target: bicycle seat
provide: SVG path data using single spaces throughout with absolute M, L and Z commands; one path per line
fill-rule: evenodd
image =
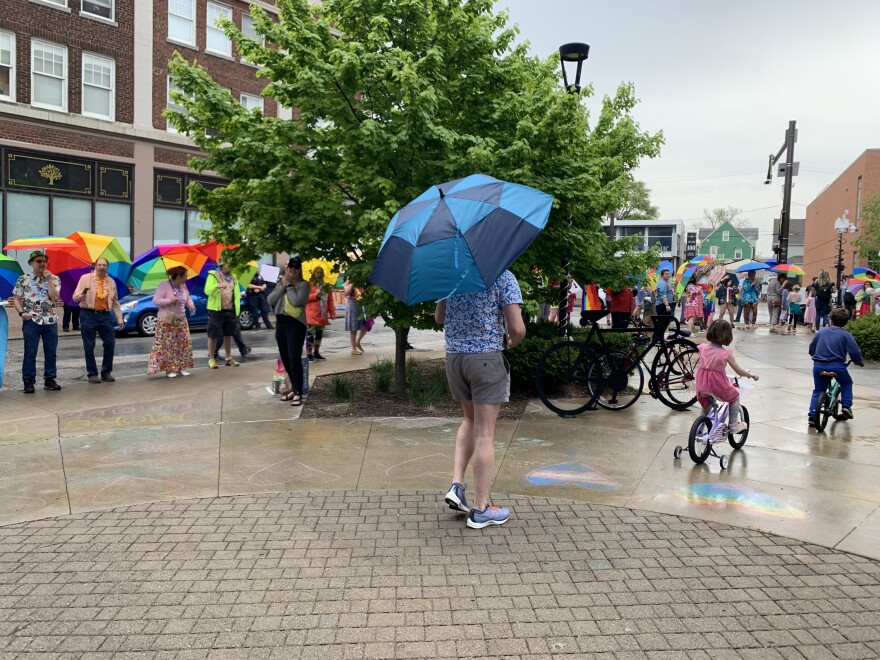
M 824 371 L 820 372 L 820 375 L 826 377 L 831 377 L 835 378 L 837 377 L 837 373 L 836 372 L 828 371 Z

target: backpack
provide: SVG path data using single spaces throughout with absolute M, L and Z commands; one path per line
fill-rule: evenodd
M 816 298 L 824 303 L 827 303 L 831 301 L 833 286 L 831 283 L 827 284 L 821 285 L 817 287 Z
M 856 300 L 854 294 L 849 291 L 845 291 L 843 300 L 845 306 L 855 306 Z

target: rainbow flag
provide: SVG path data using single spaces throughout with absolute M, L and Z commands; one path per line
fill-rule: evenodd
M 594 311 L 602 309 L 601 301 L 598 294 L 598 287 L 594 284 L 589 284 L 584 286 L 584 290 L 582 304 L 582 311 Z

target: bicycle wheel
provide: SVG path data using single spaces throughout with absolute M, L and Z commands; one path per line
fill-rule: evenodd
M 711 452 L 710 435 L 712 427 L 712 420 L 706 415 L 701 415 L 693 423 L 689 433 L 688 444 L 688 451 L 691 458 L 696 464 L 703 464 Z
M 658 349 L 652 362 L 651 369 L 651 373 L 658 373 L 665 366 L 672 362 L 673 359 L 682 353 L 697 350 L 697 344 L 687 339 L 679 338 L 666 342 L 666 351 Z
M 828 398 L 827 393 L 822 393 L 819 398 L 814 413 L 813 421 L 817 431 L 824 431 L 830 414 Z
M 750 430 L 749 426 L 750 422 L 749 414 L 746 406 L 741 406 L 741 419 L 746 423 L 747 428 L 743 433 L 739 434 L 728 433 L 728 439 L 729 443 L 733 449 L 740 449 L 745 443 Z
M 644 386 L 644 373 L 638 361 L 634 361 L 630 356 L 620 352 L 616 352 L 600 356 L 590 368 L 588 386 L 598 405 L 609 410 L 622 410 L 629 407 L 639 398 Z M 601 377 L 597 373 L 600 369 Z
M 565 341 L 556 344 L 547 350 L 539 359 L 536 370 L 536 391 L 543 404 L 551 411 L 563 417 L 575 416 L 596 405 L 593 392 L 602 388 L 596 382 L 591 392 L 589 385 L 591 367 L 596 361 L 596 357 L 592 350 L 585 347 L 581 342 Z M 596 372 L 593 377 L 601 377 L 601 372 Z
M 830 413 L 833 418 L 838 421 L 848 419 L 842 415 L 840 411 L 841 406 L 840 403 L 840 394 L 838 390 L 838 393 L 834 399 L 833 403 L 830 407 Z
M 685 410 L 694 404 L 697 398 L 695 376 L 699 359 L 698 350 L 681 352 L 660 372 L 653 374 L 658 397 L 666 405 L 675 410 Z

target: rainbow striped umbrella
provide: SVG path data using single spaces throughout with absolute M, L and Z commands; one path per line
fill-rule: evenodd
M 778 264 L 770 269 L 772 272 L 783 273 L 787 275 L 803 276 L 805 275 L 805 271 L 797 265 L 788 263 L 784 264 Z
M 31 250 L 53 248 L 60 248 L 75 249 L 78 245 L 76 242 L 68 238 L 51 236 L 37 236 L 35 237 L 23 238 L 12 241 L 3 248 L 5 250 Z
M 84 232 L 74 232 L 67 237 L 76 242 L 79 246 L 71 252 L 89 263 L 93 263 L 99 258 L 104 258 L 110 263 L 119 262 L 131 264 L 132 260 L 127 252 L 115 237 Z
M 174 244 L 170 245 L 161 245 L 153 248 L 135 258 L 127 284 L 141 291 L 155 289 L 162 282 L 167 280 L 167 271 L 173 267 L 182 266 L 187 270 L 187 279 L 198 277 L 209 258 L 195 246 L 187 244 Z

